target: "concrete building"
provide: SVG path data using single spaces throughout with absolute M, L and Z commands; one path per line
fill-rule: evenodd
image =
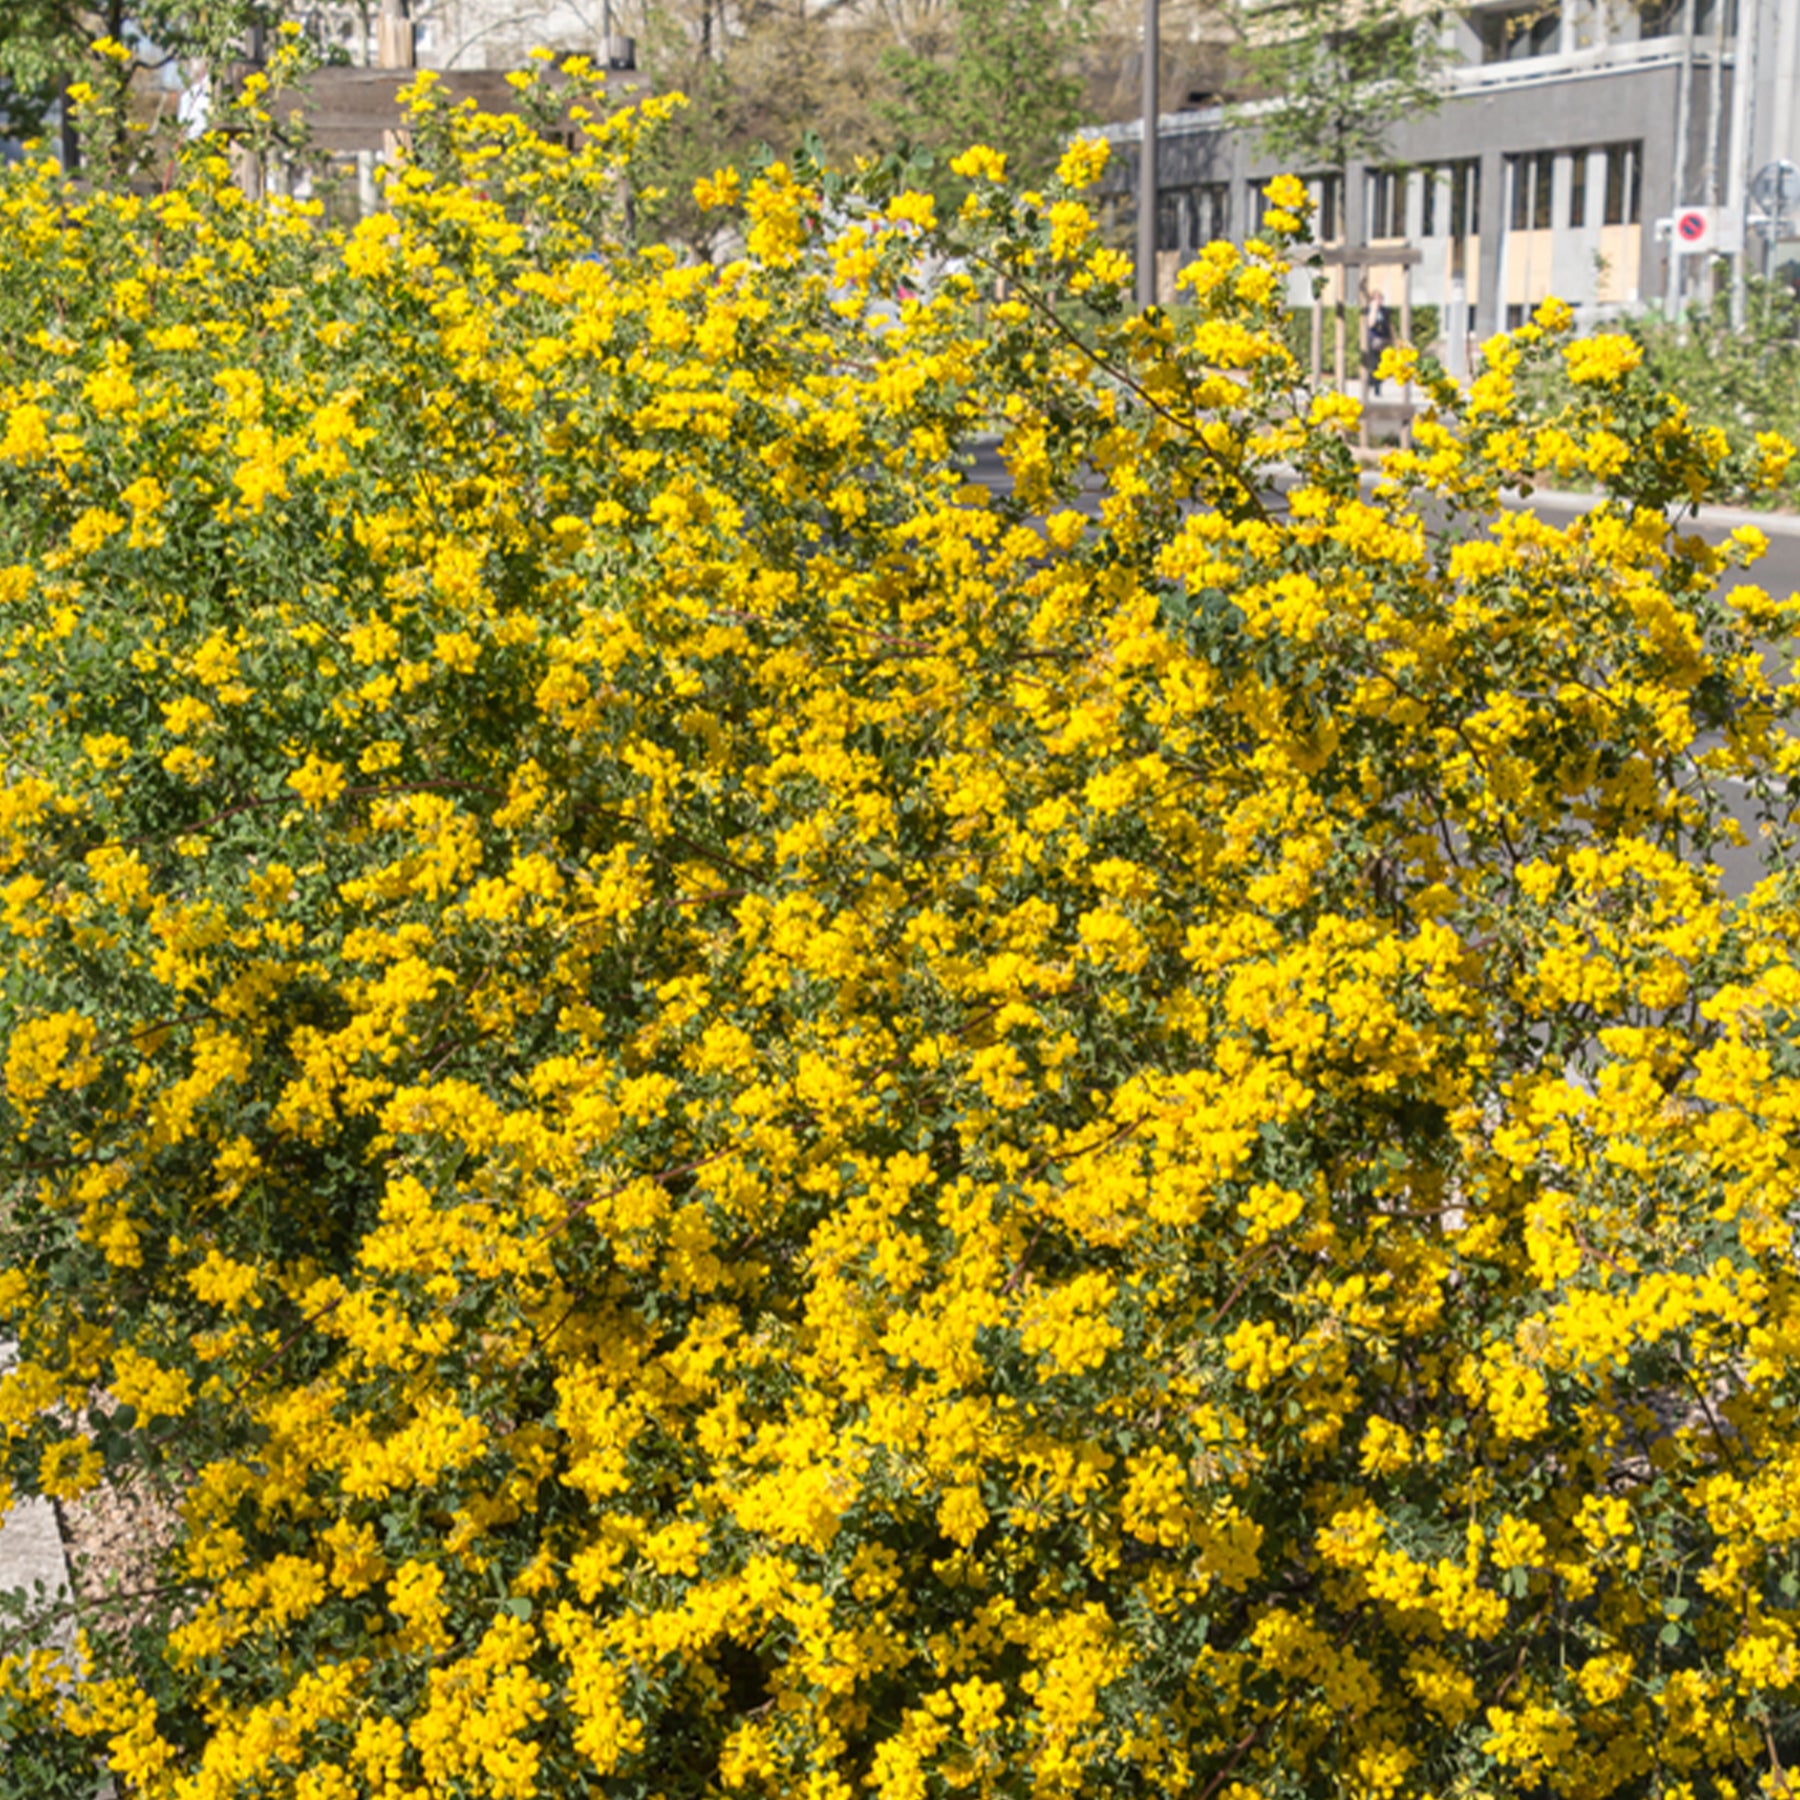
M 447 71 L 514 69 L 525 65 L 532 48 L 599 55 L 608 36 L 630 31 L 626 0 L 480 0 L 372 0 L 289 0 L 289 9 L 323 48 L 340 53 L 356 66 L 373 66 L 382 61 L 380 17 L 401 18 L 410 29 L 411 57 L 415 66 Z M 642 16 L 641 0 L 629 0 L 632 19 Z
M 1436 308 L 1448 342 L 1457 322 L 1476 339 L 1522 319 L 1546 295 L 1559 294 L 1589 322 L 1653 304 L 1673 308 L 1701 296 L 1724 273 L 1708 250 L 1747 255 L 1749 270 L 1800 282 L 1800 169 L 1785 186 L 1757 174 L 1786 159 L 1800 164 L 1800 0 L 1538 0 L 1512 3 L 1472 6 L 1447 27 L 1453 58 L 1440 111 L 1396 124 L 1383 162 L 1353 164 L 1341 195 L 1336 177 L 1304 169 L 1319 206 L 1314 229 L 1326 241 L 1413 247 L 1412 304 Z M 1234 130 L 1220 106 L 1164 114 L 1158 132 L 1159 285 L 1171 297 L 1174 272 L 1210 237 L 1252 235 L 1261 213 L 1260 187 L 1279 170 L 1247 126 Z M 1114 241 L 1130 245 L 1142 132 L 1140 121 L 1107 128 L 1116 150 L 1105 182 Z M 1396 303 L 1404 277 L 1400 267 L 1372 264 L 1362 286 Z

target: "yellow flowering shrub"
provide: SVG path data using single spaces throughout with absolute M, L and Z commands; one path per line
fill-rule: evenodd
M 1204 254 L 1182 320 L 1135 315 L 1079 204 L 1099 152 L 1078 145 L 1046 194 L 1012 194 L 992 153 L 971 153 L 976 198 L 950 220 L 892 177 L 777 165 L 705 184 L 745 220 L 740 259 L 686 266 L 624 232 L 635 115 L 591 111 L 570 143 L 433 106 L 383 213 L 340 233 L 303 204 L 245 201 L 213 144 L 155 197 L 70 191 L 42 159 L 0 176 L 0 1030 L 4 1043 L 0 1427 L 12 1491 L 69 1495 L 137 1473 L 178 1510 L 154 1591 L 82 1608 L 80 1658 L 43 1653 L 22 1608 L 0 1623 L 0 1713 L 12 1771 L 108 1765 L 129 1795 L 170 1799 L 524 1796 L 1661 1795 L 1769 1792 L 1800 1756 L 1799 918 L 1788 820 L 1795 696 L 1762 647 L 1800 624 L 1795 602 L 1718 580 L 1754 543 L 1707 548 L 1681 510 L 1746 474 L 1608 339 L 1572 348 L 1572 400 L 1546 422 L 1515 397 L 1567 327 L 1552 315 L 1490 346 L 1483 373 L 1360 486 L 1351 403 L 1314 401 L 1285 347 L 1277 295 L 1305 196 L 1284 183 L 1266 243 Z M 1605 503 L 1559 526 L 1501 499 L 1572 455 L 1604 471 Z M 1730 899 L 1714 859 L 1760 815 L 1767 879 Z M 1011 490 L 972 485 L 965 454 L 993 430 Z

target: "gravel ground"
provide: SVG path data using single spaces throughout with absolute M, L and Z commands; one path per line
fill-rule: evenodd
M 90 1608 L 105 1607 L 111 1623 L 132 1623 L 144 1617 L 145 1607 L 129 1599 L 154 1587 L 156 1553 L 172 1539 L 178 1520 L 173 1501 L 141 1481 L 117 1487 L 102 1487 L 76 1501 L 58 1503 L 75 1596 L 86 1615 Z

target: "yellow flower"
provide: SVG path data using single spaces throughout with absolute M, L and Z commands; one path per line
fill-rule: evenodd
M 197 697 L 189 695 L 175 701 L 161 703 L 165 729 L 175 736 L 182 736 L 211 722 L 214 716 L 211 707 Z
M 41 407 L 30 403 L 22 403 L 11 408 L 7 415 L 5 435 L 0 438 L 0 459 L 25 461 L 48 454 L 51 446 L 48 430 L 48 416 Z
M 745 198 L 745 211 L 750 222 L 746 243 L 751 255 L 772 267 L 786 267 L 794 261 L 807 234 L 806 198 L 796 186 L 787 166 L 779 162 L 771 164 L 752 184 Z
M 1006 159 L 1004 153 L 978 143 L 951 159 L 950 166 L 953 173 L 965 179 L 1002 182 L 1006 174 Z
M 1376 380 L 1404 384 L 1416 382 L 1419 377 L 1417 349 L 1410 345 L 1392 345 L 1383 351 L 1375 371 Z
M 886 210 L 886 218 L 893 223 L 912 226 L 922 230 L 931 230 L 936 224 L 935 203 L 929 194 L 913 191 L 906 191 L 894 196 Z
M 1127 285 L 1134 275 L 1130 259 L 1124 252 L 1107 248 L 1094 250 L 1085 266 L 1085 274 L 1094 281 L 1104 285 L 1117 286 Z
M 104 508 L 90 507 L 83 512 L 70 529 L 69 540 L 71 548 L 79 555 L 90 554 L 123 529 L 126 523 L 123 517 Z
M 1766 488 L 1774 488 L 1780 484 L 1796 454 L 1795 446 L 1777 433 L 1758 431 L 1755 438 L 1759 455 L 1758 484 Z M 0 443 L 0 455 L 5 455 L 5 446 Z
M 84 396 L 97 412 L 103 415 L 132 412 L 138 406 L 137 393 L 128 371 L 121 362 L 110 362 L 107 366 L 91 375 L 84 384 Z
M 187 1273 L 186 1280 L 199 1299 L 220 1306 L 229 1311 L 236 1311 L 254 1296 L 259 1277 L 255 1266 L 233 1261 L 215 1248 L 209 1252 L 203 1264 Z
M 1107 140 L 1098 137 L 1078 138 L 1070 143 L 1059 162 L 1055 177 L 1063 186 L 1078 191 L 1091 187 L 1104 171 L 1110 156 L 1110 146 Z
M 343 792 L 346 780 L 344 768 L 341 763 L 320 758 L 316 753 L 308 756 L 302 765 L 288 776 L 286 783 L 297 792 L 309 808 L 319 809 L 337 799 Z
M 56 1499 L 72 1500 L 93 1490 L 100 1482 L 104 1469 L 102 1457 L 92 1442 L 83 1436 L 57 1440 L 46 1446 L 40 1457 L 38 1476 L 39 1492 Z
M 1085 205 L 1077 201 L 1058 201 L 1051 205 L 1048 216 L 1051 228 L 1051 255 L 1060 260 L 1075 255 L 1097 227 Z
M 1574 322 L 1574 312 L 1568 304 L 1560 299 L 1552 296 L 1539 304 L 1533 315 L 1533 322 L 1545 333 L 1560 334 L 1572 329 Z
M 1642 347 L 1629 337 L 1617 333 L 1598 335 L 1574 341 L 1565 347 L 1564 356 L 1570 381 L 1578 385 L 1610 383 L 1618 380 L 1642 364 Z
M 1305 182 L 1295 175 L 1284 173 L 1273 178 L 1262 190 L 1269 206 L 1302 217 L 1310 213 L 1312 206 L 1311 196 Z
M 146 1422 L 162 1417 L 178 1418 L 188 1410 L 192 1397 L 191 1382 L 184 1371 L 162 1365 L 127 1346 L 121 1346 L 114 1351 L 110 1390 L 116 1400 L 135 1409 L 139 1419 Z
M 693 194 L 696 203 L 705 211 L 736 205 L 741 193 L 741 179 L 735 168 L 716 169 L 711 177 L 701 177 L 694 183 Z

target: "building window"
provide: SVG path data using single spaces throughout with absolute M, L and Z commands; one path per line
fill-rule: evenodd
M 1489 13 L 1476 20 L 1476 29 L 1482 45 L 1482 60 L 1489 64 L 1554 54 L 1560 45 L 1561 5 L 1552 3 L 1519 10 Z
M 1180 251 L 1184 245 L 1182 228 L 1185 196 L 1178 190 L 1165 190 L 1157 196 L 1157 217 L 1156 246 L 1159 251 Z
M 1402 238 L 1407 235 L 1407 216 L 1409 171 L 1375 168 L 1368 173 L 1369 217 L 1368 235 L 1372 240 Z
M 1191 215 L 1198 244 L 1226 240 L 1230 233 L 1230 185 L 1224 181 L 1199 185 L 1190 190 Z
M 1460 238 L 1479 235 L 1481 228 L 1480 215 L 1481 167 L 1477 159 L 1467 159 L 1450 165 L 1452 178 L 1450 230 L 1452 237 Z
M 1582 229 L 1587 223 L 1587 178 L 1588 150 L 1582 148 L 1571 152 L 1568 224 L 1571 229 Z
M 1605 146 L 1606 159 L 1603 222 L 1608 225 L 1641 223 L 1641 187 L 1642 141 Z
M 1422 170 L 1421 235 L 1428 238 L 1444 235 L 1460 237 L 1479 233 L 1479 200 L 1480 164 L 1478 159 L 1469 158 L 1428 166 Z
M 1102 196 L 1098 207 L 1100 234 L 1103 242 L 1114 249 L 1133 250 L 1135 245 L 1136 207 L 1134 196 L 1113 194 Z
M 1508 157 L 1511 180 L 1511 229 L 1516 231 L 1548 229 L 1553 221 L 1551 212 L 1555 156 L 1553 152 L 1539 152 Z
M 1308 184 L 1315 201 L 1316 234 L 1319 242 L 1337 241 L 1342 235 L 1340 177 L 1334 172 L 1312 177 Z
M 1678 35 L 1682 32 L 1684 20 L 1684 0 L 1638 0 L 1639 38 L 1652 39 Z M 1697 39 L 1711 38 L 1721 29 L 1727 38 L 1735 37 L 1737 29 L 1736 0 L 1726 0 L 1722 23 L 1718 0 L 1694 0 L 1692 31 Z
M 1158 219 L 1158 249 L 1189 251 L 1229 237 L 1230 217 L 1230 183 L 1216 182 L 1165 190 L 1159 196 Z

